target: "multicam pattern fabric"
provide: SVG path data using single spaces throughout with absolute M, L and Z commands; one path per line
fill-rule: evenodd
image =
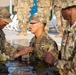
M 1 28 L 0 31 L 0 49 L 2 53 L 4 51 L 4 47 L 5 39 L 5 35 L 3 31 L 2 30 Z
M 30 23 L 35 23 L 39 22 L 46 23 L 46 19 L 44 14 L 44 16 L 41 16 L 41 15 L 37 13 L 33 15 L 30 21 Z
M 63 17 L 61 13 L 61 7 L 62 3 L 61 0 L 52 0 L 54 9 L 54 12 L 56 17 L 58 28 L 59 32 L 63 34 L 61 35 L 63 35 L 64 28 L 66 27 L 66 21 Z
M 31 7 L 33 4 L 33 0 L 14 0 L 14 7 L 16 7 L 16 9 L 21 8 L 19 7 L 25 8 L 23 7 L 27 8 Z
M 76 23 L 75 21 L 74 25 L 70 26 L 72 27 L 68 26 L 64 32 L 63 37 L 61 48 L 61 59 L 63 60 L 61 60 L 55 64 L 59 69 L 64 69 L 65 68 L 70 69 L 71 72 L 75 74 L 73 75 L 76 75 L 76 66 L 74 66 L 75 63 L 76 65 L 76 60 L 75 62 L 76 58 Z M 72 64 L 73 63 L 73 66 Z
M 61 0 L 62 2 L 62 6 L 60 7 L 65 8 L 73 6 L 76 6 L 76 0 Z
M 0 18 L 1 18 L 7 22 L 9 22 L 7 23 L 11 22 L 10 15 L 9 11 L 4 7 L 0 7 Z
M 0 61 L 5 61 L 5 58 L 7 61 L 7 55 L 9 58 L 9 60 L 13 60 L 13 55 L 16 50 L 13 46 L 12 46 L 6 41 L 4 31 L 3 33 L 2 29 L 0 29 L 0 54 L 1 58 L 0 56 Z M 5 56 L 4 57 L 4 55 L 5 55 Z M 2 58 L 3 58 L 3 59 L 2 60 Z
M 35 36 L 34 36 L 31 41 L 30 43 L 30 47 L 31 45 L 34 49 L 34 51 L 30 54 L 31 56 L 29 57 L 34 57 L 32 58 L 36 59 L 42 60 L 42 56 L 45 52 L 52 51 L 58 52 L 58 50 L 56 42 L 51 38 L 50 39 L 50 35 L 49 37 L 46 33 L 43 33 L 39 38 L 38 40 Z M 32 60 L 33 60 L 34 59 L 32 59 Z
M 64 19 L 61 13 L 61 9 L 58 7 L 57 6 L 54 10 L 54 11 L 57 21 L 58 28 L 59 32 L 63 34 L 64 29 L 66 26 L 67 21 Z
M 33 5 L 33 0 L 14 0 L 14 8 L 16 12 L 17 10 L 18 23 L 19 27 L 21 31 L 21 32 L 26 33 L 27 33 L 27 23 L 30 16 L 30 14 L 29 10 Z
M 46 21 L 46 25 L 45 29 L 48 30 L 49 28 L 49 24 L 50 12 L 50 7 L 52 4 L 51 0 L 44 0 L 46 1 L 42 0 L 37 0 L 38 12 L 39 15 L 40 13 L 40 16 L 44 16 L 45 14 Z
M 43 1 L 45 0 L 37 0 L 37 6 L 40 7 L 45 7 L 45 8 L 50 6 L 51 4 L 51 0 L 46 1 L 48 0 Z
M 56 7 L 61 7 L 62 3 L 61 5 L 61 0 L 52 0 L 53 7 L 58 6 Z
M 50 51 L 55 51 L 55 55 L 54 55 L 57 59 L 58 57 L 57 58 L 58 54 L 58 48 L 56 42 L 49 36 L 45 33 L 43 33 L 39 38 L 40 39 L 38 39 L 34 36 L 31 41 L 30 43 L 30 47 L 31 45 L 34 49 L 35 50 L 31 53 L 30 54 L 30 65 L 32 65 L 36 71 L 37 75 L 46 75 L 44 74 L 43 74 L 49 66 L 49 64 L 45 63 L 43 60 L 42 55 L 47 52 Z

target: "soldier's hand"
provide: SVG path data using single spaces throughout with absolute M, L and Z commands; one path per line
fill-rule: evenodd
M 18 47 L 18 51 L 24 50 L 25 51 L 32 52 L 33 51 L 33 47 L 24 46 L 22 47 Z
M 0 20 L 0 29 L 4 28 L 8 23 L 9 22 L 4 21 L 1 17 Z
M 16 54 L 15 52 L 14 58 L 18 58 L 20 56 L 28 54 L 28 53 L 33 51 L 33 47 L 21 47 L 17 49 L 19 50 Z
M 44 61 L 48 63 L 49 64 L 53 64 L 53 62 L 55 58 L 51 53 L 52 52 L 48 52 L 44 54 L 43 57 Z

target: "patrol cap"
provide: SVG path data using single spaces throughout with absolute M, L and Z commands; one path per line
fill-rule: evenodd
M 10 21 L 11 23 L 10 14 L 6 8 L 4 7 L 0 7 L 0 18 L 1 18 L 5 21 L 9 23 Z
M 30 21 L 30 23 L 38 23 L 39 22 L 46 23 L 45 16 L 41 15 L 40 15 L 37 13 L 33 15 Z
M 62 6 L 60 6 L 64 9 L 69 7 L 76 6 L 76 0 L 62 0 Z

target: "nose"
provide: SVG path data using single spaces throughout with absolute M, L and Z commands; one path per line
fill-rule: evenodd
M 31 27 L 31 24 L 29 24 L 29 27 Z
M 32 26 L 32 24 L 29 24 L 29 30 Z
M 32 28 L 32 24 L 29 24 L 29 30 L 30 32 Z

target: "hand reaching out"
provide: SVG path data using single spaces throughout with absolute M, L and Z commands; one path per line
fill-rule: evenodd
M 20 56 L 28 54 L 28 53 L 33 51 L 33 47 L 27 47 L 26 46 L 18 48 L 18 52 L 14 55 L 14 58 L 16 58 Z

